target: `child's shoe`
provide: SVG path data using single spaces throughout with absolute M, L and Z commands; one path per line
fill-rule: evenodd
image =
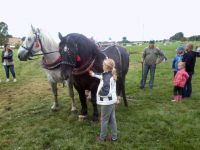
M 16 82 L 17 81 L 15 77 L 13 81 L 14 82 Z
M 1 80 L 0 78 L 0 82 L 1 84 Z
M 97 136 L 96 139 L 97 142 L 102 142 L 107 140 L 105 139 L 101 139 L 100 136 Z
M 117 141 L 117 139 L 113 139 L 111 135 L 108 135 L 106 140 L 109 141 L 113 142 Z
M 174 96 L 174 100 L 173 98 L 172 102 L 178 102 L 178 96 Z
M 7 82 L 11 81 L 7 78 L 6 81 Z
M 182 101 L 182 95 L 178 95 L 178 101 Z

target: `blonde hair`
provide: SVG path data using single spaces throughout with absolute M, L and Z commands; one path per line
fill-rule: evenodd
M 106 71 L 111 71 L 113 76 L 113 79 L 116 80 L 117 80 L 117 74 L 115 66 L 115 63 L 113 59 L 108 58 L 103 61 L 103 65 L 105 66 Z
M 185 62 L 182 62 L 182 61 L 178 63 L 178 66 L 181 66 L 181 68 L 185 68 Z

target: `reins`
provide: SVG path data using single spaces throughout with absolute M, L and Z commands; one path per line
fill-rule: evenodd
M 79 68 L 77 68 L 73 69 L 72 74 L 75 75 L 81 75 L 89 71 L 93 66 L 96 59 L 96 56 L 93 60 L 89 61 L 87 61 L 89 62 Z M 89 63 L 89 67 L 88 65 Z M 86 67 L 88 68 L 85 68 Z
M 54 51 L 50 52 L 45 52 L 38 54 L 31 55 L 34 56 L 47 55 L 53 53 L 60 52 L 58 51 Z

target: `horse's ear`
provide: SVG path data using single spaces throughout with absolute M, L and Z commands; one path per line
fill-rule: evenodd
M 37 33 L 40 34 L 40 30 L 41 29 L 37 28 Z
M 59 31 L 58 33 L 59 38 L 61 41 L 63 37 L 61 33 Z
M 36 32 L 35 28 L 31 25 L 32 32 L 35 33 Z

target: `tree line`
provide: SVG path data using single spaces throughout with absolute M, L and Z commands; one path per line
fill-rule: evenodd
M 184 37 L 184 36 L 183 32 L 179 32 L 177 33 L 171 37 L 170 38 L 171 41 L 200 41 L 200 35 L 195 35 L 188 37 Z

